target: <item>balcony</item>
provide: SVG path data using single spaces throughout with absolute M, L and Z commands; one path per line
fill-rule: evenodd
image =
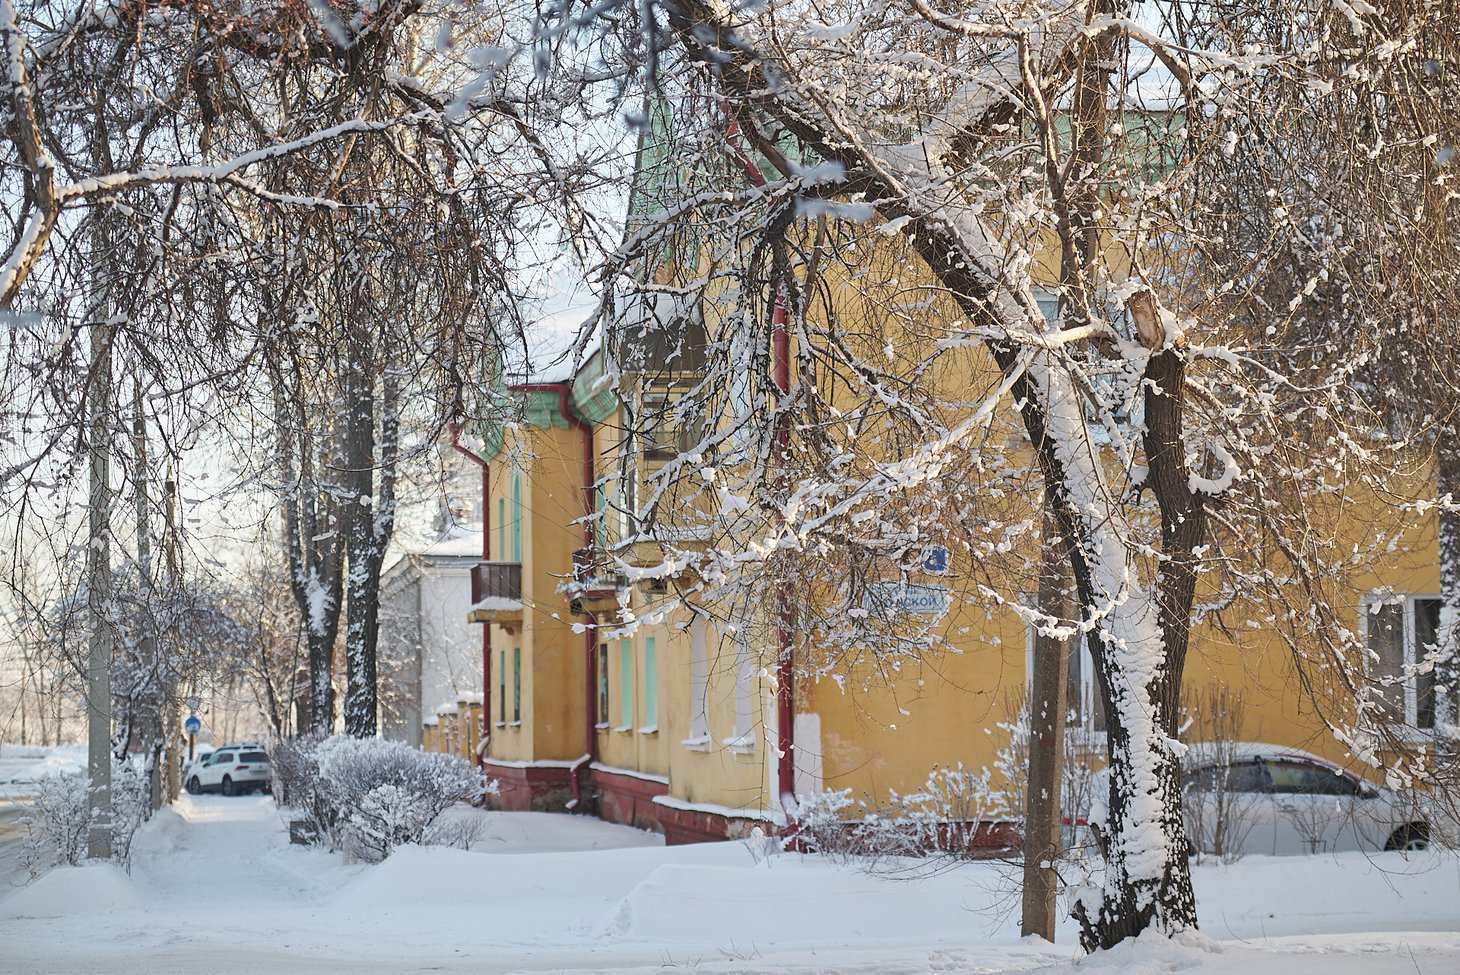
M 559 586 L 559 591 L 569 598 L 571 615 L 595 615 L 616 612 L 620 609 L 620 595 L 627 587 L 627 580 L 624 575 L 610 570 L 608 557 L 601 548 L 581 548 L 573 552 L 573 570 L 571 579 Z
M 647 291 L 631 293 L 622 297 L 619 315 L 610 332 L 610 350 L 614 360 L 624 373 L 637 376 L 662 378 L 677 375 L 695 375 L 704 372 L 707 355 L 708 338 L 699 297 L 666 292 Z
M 523 623 L 522 584 L 522 567 L 520 562 L 481 562 L 471 569 L 471 591 L 472 605 L 468 613 L 468 622 L 501 625 L 509 632 L 514 632 Z

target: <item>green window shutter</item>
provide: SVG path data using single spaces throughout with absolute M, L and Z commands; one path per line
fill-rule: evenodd
M 632 691 L 633 674 L 632 643 L 628 640 L 622 640 L 620 646 L 620 724 L 625 727 L 633 726 L 634 717 Z
M 511 561 L 521 563 L 521 522 L 522 518 L 521 501 L 521 478 L 520 471 L 514 466 L 512 477 L 512 516 Z
M 507 703 L 506 682 L 507 678 L 506 655 L 505 650 L 500 650 L 499 655 L 499 722 L 506 724 Z
M 652 727 L 657 726 L 657 675 L 656 642 L 654 637 L 645 637 L 645 725 Z
M 498 561 L 506 561 L 508 525 L 506 518 L 506 498 L 498 498 Z
M 513 722 L 521 722 L 521 647 L 515 647 L 513 653 Z

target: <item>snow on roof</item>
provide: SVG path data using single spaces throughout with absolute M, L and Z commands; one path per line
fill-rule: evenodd
M 420 556 L 457 557 L 464 556 L 479 557 L 483 554 L 482 531 L 480 524 L 451 524 L 438 539 L 412 553 Z

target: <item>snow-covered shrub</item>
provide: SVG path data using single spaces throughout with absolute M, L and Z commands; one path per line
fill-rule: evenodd
M 318 767 L 315 751 L 326 736 L 314 734 L 276 742 L 268 749 L 272 773 L 271 792 L 277 803 L 282 806 L 303 807 L 309 804 L 318 775 Z
M 844 861 L 856 852 L 852 828 L 843 815 L 854 805 L 850 790 L 829 790 L 797 797 L 796 807 L 797 837 L 804 851 L 825 855 L 837 861 Z
M 285 787 L 290 803 L 301 810 L 332 849 L 346 850 L 372 863 L 384 859 L 400 844 L 424 842 L 442 812 L 461 800 L 474 801 L 495 790 L 495 783 L 487 783 L 480 770 L 454 755 L 418 750 L 400 742 L 336 736 L 311 742 L 304 739 L 291 744 L 289 782 Z
M 891 791 L 888 804 L 875 807 L 853 800 L 849 790 L 823 792 L 798 799 L 798 832 L 805 849 L 845 862 L 855 860 L 868 867 L 887 857 L 911 857 L 938 854 L 964 858 L 975 853 L 980 826 L 1005 819 L 1007 809 L 1004 796 L 992 787 L 992 776 L 988 769 L 970 770 L 961 764 L 932 770 L 920 791 L 904 795 Z
M 26 832 L 21 857 L 22 863 L 33 877 L 56 865 L 76 865 L 86 858 L 90 816 L 88 800 L 88 780 L 84 774 L 48 775 L 38 780 L 35 797 L 28 815 L 21 820 Z
M 21 862 L 33 878 L 58 865 L 77 865 L 87 858 L 92 816 L 89 801 L 89 777 L 83 772 L 45 776 L 38 781 L 36 795 L 27 815 L 20 820 L 26 832 L 22 843 Z M 138 829 L 150 815 L 149 784 L 145 769 L 136 763 L 113 761 L 110 818 L 112 861 L 129 867 L 132 841 Z
M 967 857 L 975 848 L 975 839 L 981 824 L 1006 820 L 1010 814 L 1005 795 L 992 787 L 992 773 L 986 768 L 971 770 L 958 763 L 952 767 L 934 768 L 920 792 L 904 796 L 893 793 L 892 798 L 905 829 L 919 838 L 924 849 L 946 854 Z

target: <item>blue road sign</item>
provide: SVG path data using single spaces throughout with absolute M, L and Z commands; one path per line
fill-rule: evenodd
M 187 718 L 184 723 L 184 729 L 190 735 L 196 735 L 200 730 L 202 725 L 200 719 L 195 715 Z
M 932 574 L 945 574 L 949 568 L 949 550 L 943 546 L 930 546 L 924 553 L 923 561 L 921 566 L 923 571 Z

